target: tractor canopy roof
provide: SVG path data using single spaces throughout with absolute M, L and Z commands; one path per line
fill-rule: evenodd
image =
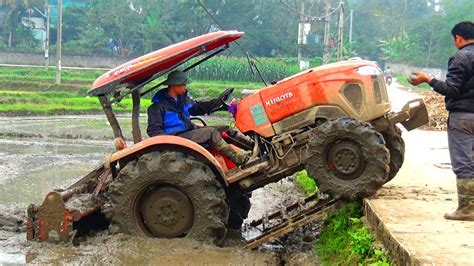
M 109 71 L 102 75 L 93 83 L 92 88 L 88 93 L 95 96 L 108 94 L 121 87 L 133 87 L 145 84 L 167 73 L 171 70 L 188 61 L 191 59 L 226 46 L 230 43 L 240 38 L 245 33 L 236 31 L 218 31 L 195 37 L 150 53 L 125 63 Z

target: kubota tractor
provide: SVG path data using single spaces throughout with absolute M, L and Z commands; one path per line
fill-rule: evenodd
M 50 192 L 41 206 L 31 204 L 28 209 L 28 239 L 42 241 L 68 241 L 88 226 L 103 226 L 134 235 L 149 237 L 189 237 L 218 244 L 225 238 L 229 211 L 243 212 L 246 207 L 239 204 L 239 196 L 279 180 L 303 169 L 316 180 L 320 190 L 336 199 L 357 199 L 373 195 L 382 185 L 394 177 L 403 163 L 404 145 L 397 123 L 410 130 L 427 123 L 427 111 L 422 99 L 409 102 L 400 112 L 392 113 L 382 72 L 374 62 L 354 59 L 326 65 L 307 70 L 271 84 L 240 100 L 235 116 L 235 125 L 240 131 L 253 139 L 255 144 L 250 148 L 226 138 L 236 148 L 252 150 L 252 158 L 245 166 L 237 167 L 221 155 L 186 139 L 170 135 L 159 136 L 143 139 L 139 128 L 140 98 L 160 85 L 144 90 L 145 85 L 179 67 L 186 71 L 227 49 L 232 42 L 240 38 L 244 33 L 235 31 L 221 31 L 204 35 L 175 44 L 135 59 L 107 72 L 95 81 L 89 94 L 98 97 L 115 136 L 116 151 L 106 157 L 103 164 L 67 189 Z M 112 109 L 113 105 L 129 94 L 133 100 L 132 126 L 133 144 L 126 144 L 121 129 Z M 233 89 L 227 89 L 219 98 L 218 108 L 228 103 Z

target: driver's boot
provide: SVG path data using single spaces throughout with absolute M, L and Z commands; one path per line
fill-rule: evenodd
M 446 213 L 444 216 L 445 219 L 456 220 L 470 221 L 474 221 L 474 177 L 470 178 L 464 179 L 457 178 L 458 205 L 457 210 L 453 213 Z
M 225 140 L 222 139 L 217 142 L 215 148 L 220 151 L 233 162 L 237 165 L 242 165 L 246 163 L 248 161 L 250 157 L 248 153 L 246 152 L 239 154 L 230 147 L 225 141 Z

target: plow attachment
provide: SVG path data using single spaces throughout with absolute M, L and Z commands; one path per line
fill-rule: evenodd
M 41 206 L 33 204 L 29 205 L 27 211 L 28 218 L 27 223 L 27 240 L 54 242 L 71 242 L 75 237 L 77 232 L 81 230 L 78 226 L 81 220 L 99 211 L 103 204 L 99 197 L 100 191 L 104 188 L 110 173 L 110 171 L 101 165 L 90 173 L 65 190 L 58 190 L 48 193 L 44 201 Z

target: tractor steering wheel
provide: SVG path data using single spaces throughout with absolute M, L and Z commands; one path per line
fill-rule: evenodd
M 221 110 L 225 110 L 227 109 L 222 109 L 222 107 L 226 107 L 226 108 L 230 106 L 230 102 L 232 94 L 234 90 L 234 88 L 232 87 L 228 87 L 216 100 L 215 98 L 214 103 L 211 107 L 210 110 L 209 114 L 210 113 Z

